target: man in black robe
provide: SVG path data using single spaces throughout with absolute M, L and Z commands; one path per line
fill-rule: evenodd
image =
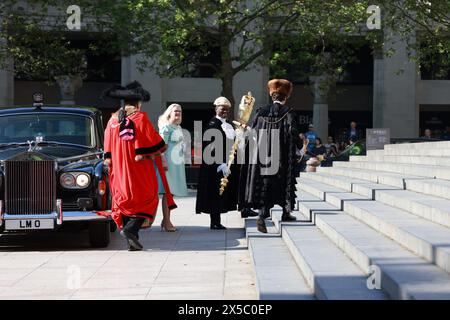
M 299 136 L 295 113 L 292 108 L 287 106 L 286 102 L 292 92 L 293 87 L 291 82 L 283 79 L 273 79 L 268 82 L 268 89 L 273 103 L 267 106 L 258 109 L 252 125 L 254 136 L 256 140 L 255 148 L 249 148 L 250 156 L 247 162 L 241 169 L 239 207 L 250 207 L 256 209 L 261 209 L 257 222 L 257 230 L 267 234 L 265 219 L 270 217 L 270 210 L 275 204 L 283 208 L 282 221 L 293 221 L 297 219 L 291 213 L 295 205 L 295 178 L 295 154 Z
M 233 164 L 230 168 L 231 173 L 228 177 L 228 184 L 223 194 L 219 195 L 220 181 L 228 171 L 227 164 L 230 152 L 236 136 L 233 124 L 227 118 L 231 103 L 224 97 L 219 97 L 214 101 L 216 115 L 208 123 L 205 129 L 205 135 L 208 135 L 208 130 L 216 130 L 210 132 L 213 137 L 210 141 L 203 141 L 202 148 L 202 163 L 200 169 L 197 188 L 196 213 L 203 213 L 210 214 L 211 222 L 210 229 L 217 230 L 227 229 L 221 223 L 221 214 L 230 211 L 235 211 L 237 208 L 237 202 L 239 175 L 239 167 Z M 216 139 L 214 137 L 216 132 Z

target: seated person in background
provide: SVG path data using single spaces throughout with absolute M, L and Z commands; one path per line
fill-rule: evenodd
M 424 134 L 425 135 L 421 138 L 432 139 L 432 134 L 430 129 L 425 129 Z
M 322 143 L 322 142 L 321 138 L 317 137 L 315 141 L 315 145 L 312 150 L 311 153 L 314 157 L 318 157 L 323 156 L 323 158 L 326 158 L 327 152 L 326 148 Z
M 301 171 L 302 173 L 306 167 L 306 161 L 309 159 L 307 147 L 309 143 L 309 140 L 305 138 L 304 134 L 300 133 L 299 135 L 300 139 L 296 147 L 296 157 L 295 172 L 295 176 L 298 177 Z
M 338 146 L 334 143 L 333 138 L 334 137 L 329 136 L 327 140 L 327 144 L 325 144 L 325 147 L 327 151 L 327 157 L 332 157 L 337 156 L 339 152 L 338 151 Z
M 311 152 L 314 147 L 316 136 L 317 138 L 317 135 L 314 130 L 314 126 L 313 124 L 309 124 L 308 129 L 309 131 L 304 134 L 304 135 L 309 141 L 308 147 L 308 151 L 310 151 Z

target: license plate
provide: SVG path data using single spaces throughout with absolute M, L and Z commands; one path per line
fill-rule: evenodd
M 26 220 L 6 220 L 5 223 L 5 230 L 26 230 L 47 229 L 54 229 L 54 220 L 52 219 L 28 219 Z

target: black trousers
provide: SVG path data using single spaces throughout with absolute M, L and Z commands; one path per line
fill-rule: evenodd
M 270 217 L 270 207 L 262 207 L 261 212 L 260 210 L 259 218 L 264 219 L 266 219 Z M 287 209 L 283 207 L 282 210 L 283 211 L 282 215 L 284 216 L 290 213 Z
M 210 216 L 211 221 L 211 225 L 217 225 L 221 224 L 221 214 L 219 213 L 211 213 Z
M 137 218 L 124 216 L 123 219 L 124 229 L 128 231 L 134 235 L 139 239 L 139 237 L 138 233 L 141 227 L 145 220 L 145 218 Z

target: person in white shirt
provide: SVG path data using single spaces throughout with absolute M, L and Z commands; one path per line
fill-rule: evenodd
M 233 211 L 237 210 L 237 201 L 239 182 L 239 168 L 234 163 L 229 169 L 227 164 L 228 158 L 236 136 L 233 124 L 227 119 L 231 106 L 230 101 L 224 97 L 219 97 L 214 102 L 216 115 L 209 121 L 205 129 L 204 137 L 211 133 L 212 141 L 203 141 L 203 146 L 202 163 L 200 169 L 197 188 L 196 213 L 203 213 L 210 214 L 211 222 L 210 228 L 213 230 L 220 230 L 227 229 L 221 223 L 221 214 L 229 211 Z M 232 174 L 228 176 L 228 184 L 223 194 L 219 194 L 220 183 L 222 178 L 229 173 L 230 169 Z M 209 140 L 205 137 L 204 140 Z

